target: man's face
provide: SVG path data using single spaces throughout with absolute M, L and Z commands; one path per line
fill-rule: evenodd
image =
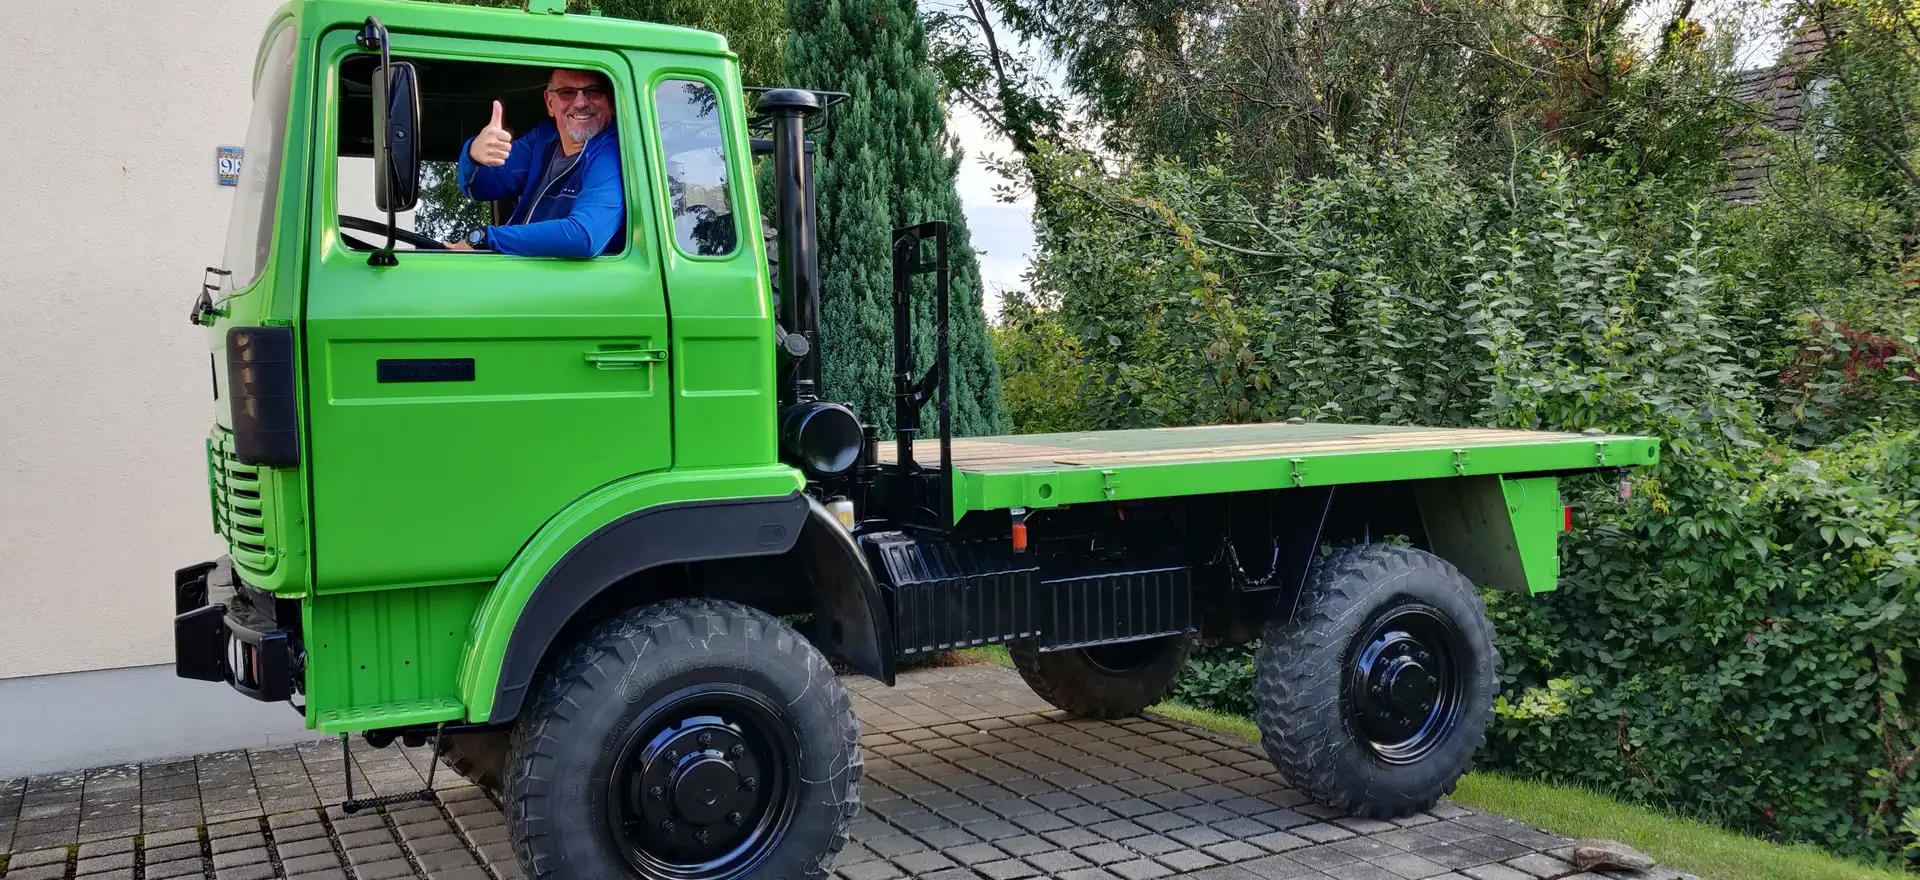
M 601 77 L 587 72 L 572 70 L 556 70 L 551 74 L 545 97 L 547 109 L 558 125 L 571 141 L 582 143 L 607 128 L 611 121 L 612 100 L 610 91 Z

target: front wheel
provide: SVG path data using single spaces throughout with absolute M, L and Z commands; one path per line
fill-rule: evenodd
M 1307 794 L 1328 805 L 1370 818 L 1398 818 L 1427 808 L 1453 789 L 1483 741 L 1497 687 L 1497 656 L 1483 604 L 1472 584 L 1446 561 L 1422 551 L 1394 545 L 1365 545 L 1342 549 L 1315 563 L 1292 619 L 1270 624 L 1257 657 L 1254 690 L 1256 719 L 1266 751 L 1282 773 Z
M 858 726 L 847 693 L 820 653 L 798 634 L 763 612 L 725 601 L 672 600 L 626 612 L 598 627 L 556 664 L 514 730 L 505 781 L 507 814 L 517 855 L 528 878 L 578 880 L 632 877 L 666 880 L 733 880 L 750 877 L 824 878 L 847 839 L 863 768 Z

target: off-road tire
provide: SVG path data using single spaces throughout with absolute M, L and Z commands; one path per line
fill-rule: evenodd
M 1400 818 L 1428 808 L 1452 790 L 1482 744 L 1496 691 L 1498 658 L 1483 603 L 1471 582 L 1449 563 L 1429 553 L 1404 546 L 1374 544 L 1343 548 L 1315 562 L 1291 620 L 1276 620 L 1267 627 L 1257 657 L 1254 690 L 1257 723 L 1264 748 L 1279 770 L 1306 794 L 1329 806 L 1374 819 Z M 1395 764 L 1362 732 L 1350 679 L 1358 653 L 1382 620 L 1413 609 L 1434 610 L 1450 620 L 1458 637 L 1452 668 L 1458 672 L 1457 711 L 1419 756 Z
M 496 799 L 501 796 L 503 772 L 510 734 L 505 730 L 488 730 L 483 732 L 444 735 L 440 743 L 439 758 L 449 768 Z
M 1009 652 L 1017 671 L 1036 695 L 1062 710 L 1087 718 L 1109 719 L 1134 715 L 1166 698 L 1185 668 L 1194 639 L 1189 634 L 1095 648 L 1041 652 L 1036 642 L 1011 642 Z M 1125 657 L 1127 652 L 1139 652 L 1123 663 L 1098 663 L 1102 653 L 1118 653 Z
M 857 789 L 864 770 L 859 728 L 847 692 L 822 655 L 802 636 L 764 612 L 730 602 L 701 599 L 674 599 L 627 611 L 601 624 L 554 662 L 536 685 L 534 697 L 512 730 L 505 780 L 505 808 L 512 844 L 526 876 L 532 880 L 609 880 L 640 875 L 615 844 L 608 817 L 617 809 L 608 793 L 620 749 L 666 698 L 691 692 L 747 692 L 762 698 L 790 730 L 799 756 L 788 777 L 797 794 L 776 845 L 757 860 L 719 877 L 824 878 L 846 842 L 859 805 Z

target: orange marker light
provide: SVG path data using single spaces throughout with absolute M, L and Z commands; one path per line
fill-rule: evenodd
M 1024 552 L 1027 548 L 1028 542 L 1027 528 L 1025 522 L 1014 522 L 1011 528 L 1011 538 L 1013 550 L 1017 552 Z

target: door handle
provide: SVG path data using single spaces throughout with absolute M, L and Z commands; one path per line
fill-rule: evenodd
M 665 362 L 667 358 L 667 351 L 659 349 L 619 349 L 593 351 L 585 353 L 585 360 L 603 370 L 637 369 L 646 365 Z

